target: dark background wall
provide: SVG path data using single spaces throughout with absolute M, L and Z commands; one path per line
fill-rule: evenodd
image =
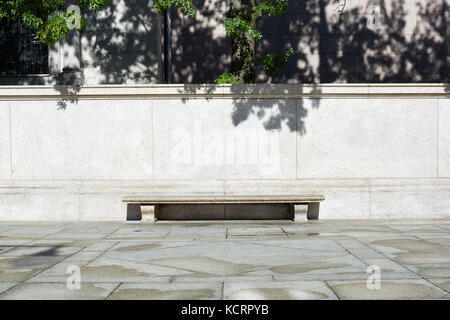
M 258 54 L 277 52 L 289 46 L 295 50 L 295 56 L 285 67 L 281 76 L 269 77 L 259 67 L 258 72 L 258 82 L 285 83 L 307 83 L 428 82 L 449 82 L 450 72 L 450 61 L 449 48 L 450 32 L 449 23 L 450 19 L 449 0 L 290 0 L 285 18 L 266 17 L 257 22 L 265 37 L 257 45 Z M 229 70 L 230 62 L 230 39 L 226 37 L 221 22 L 229 9 L 228 5 L 229 1 L 207 0 L 194 0 L 200 11 L 194 19 L 180 16 L 177 10 L 172 10 L 173 24 L 173 63 L 174 81 L 178 83 L 211 83 L 218 75 Z M 373 30 L 367 20 L 374 5 L 379 7 L 381 27 Z
M 160 71 L 161 57 L 160 39 L 158 31 L 159 19 L 150 0 L 110 0 L 105 7 L 98 12 L 87 10 L 83 13 L 86 19 L 85 27 L 80 33 L 80 43 L 79 48 L 73 48 L 72 44 L 71 35 L 49 48 L 48 59 L 49 75 L 15 75 L 11 73 L 4 75 L 0 75 L 0 85 L 16 84 L 20 85 L 55 84 L 58 80 L 59 74 L 62 70 L 67 55 L 64 49 L 68 48 L 80 55 L 81 66 L 84 71 L 84 83 L 88 85 L 105 84 L 144 84 L 161 82 L 162 76 Z M 0 50 L 6 50 L 1 45 Z M 0 52 L 0 57 L 5 55 Z
M 449 52 L 450 34 L 450 0 L 290 0 L 285 18 L 264 17 L 258 23 L 265 37 L 256 45 L 258 55 L 277 52 L 291 46 L 295 51 L 295 55 L 285 67 L 281 75 L 269 77 L 258 66 L 257 81 L 263 83 L 355 83 L 381 82 L 388 83 L 450 82 L 450 56 Z M 158 83 L 162 82 L 161 22 L 149 0 L 110 0 L 107 6 L 97 13 L 86 12 L 86 26 L 81 32 L 81 59 L 86 84 L 133 84 Z M 222 22 L 229 10 L 229 0 L 193 0 L 199 11 L 194 18 L 182 16 L 176 8 L 172 10 L 172 57 L 173 83 L 212 83 L 220 74 L 230 71 L 231 41 L 226 35 Z M 0 84 L 53 84 L 64 65 L 62 45 L 55 45 L 49 49 L 49 76 L 0 76 Z M 368 28 L 368 9 L 372 6 L 379 8 L 381 22 L 379 30 Z
M 194 0 L 193 2 L 199 10 L 194 18 L 182 16 L 177 9 L 172 9 L 172 27 L 173 47 L 172 51 L 173 67 L 173 79 L 175 83 L 211 83 L 221 74 L 227 71 L 231 61 L 231 40 L 225 36 L 225 30 L 221 23 L 229 10 L 229 1 L 213 0 Z
M 145 0 L 110 0 L 105 7 L 98 12 L 86 11 L 86 26 L 81 32 L 81 39 L 82 57 L 85 80 L 87 84 L 142 84 L 159 82 L 162 77 L 159 73 L 158 60 L 161 54 L 158 50 L 158 35 L 157 28 L 159 22 L 151 1 Z

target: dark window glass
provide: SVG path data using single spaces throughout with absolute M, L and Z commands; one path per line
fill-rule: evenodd
M 48 46 L 42 43 L 36 38 L 36 34 L 21 23 L 3 20 L 0 24 L 0 75 L 20 75 L 43 74 L 48 74 Z

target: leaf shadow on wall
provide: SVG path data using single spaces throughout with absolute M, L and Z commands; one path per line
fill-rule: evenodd
M 259 70 L 258 82 L 265 83 L 303 84 L 326 83 L 447 83 L 447 92 L 450 79 L 450 54 L 448 46 L 450 33 L 448 20 L 450 16 L 449 5 L 444 1 L 426 0 L 416 4 L 414 17 L 410 15 L 411 4 L 404 1 L 371 0 L 362 6 L 350 6 L 350 0 L 308 0 L 304 1 L 290 1 L 285 18 L 268 17 L 261 19 L 259 27 L 263 30 L 264 38 L 258 45 L 257 52 L 264 53 L 275 52 L 287 47 L 292 47 L 296 52 L 295 56 L 284 68 L 283 74 L 270 77 Z M 301 134 L 306 133 L 305 120 L 310 109 L 320 107 L 320 90 L 318 86 L 313 86 L 311 103 L 306 99 L 297 99 L 296 116 L 287 100 L 253 99 L 238 98 L 234 99 L 234 109 L 230 116 L 232 123 L 236 126 L 246 121 L 253 115 L 257 116 L 266 130 L 279 130 L 284 122 L 291 131 L 297 131 Z M 381 22 L 380 28 L 369 28 L 367 7 L 371 5 L 378 5 Z M 231 93 L 255 94 L 255 87 L 249 86 L 245 87 L 231 86 Z M 195 94 L 200 87 L 185 85 L 184 93 Z M 271 89 L 267 87 L 263 92 L 269 93 Z M 303 88 L 300 84 L 301 95 L 305 93 Z M 219 72 L 227 72 L 226 68 Z
M 263 53 L 272 52 L 288 46 L 294 48 L 296 54 L 285 68 L 283 74 L 272 77 L 260 73 L 259 80 L 263 82 L 282 83 L 448 83 L 450 79 L 450 54 L 449 50 L 450 34 L 449 26 L 450 12 L 448 1 L 442 0 L 424 0 L 417 3 L 403 0 L 369 0 L 365 2 L 357 2 L 350 0 L 308 0 L 304 1 L 290 1 L 285 19 L 267 18 L 260 20 L 265 39 L 258 44 L 258 50 Z M 380 24 L 374 26 L 373 19 L 379 20 Z M 371 12 L 370 7 L 375 7 L 377 11 Z

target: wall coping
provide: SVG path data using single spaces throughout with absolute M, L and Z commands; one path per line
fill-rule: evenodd
M 87 99 L 176 99 L 199 98 L 259 98 L 263 99 L 276 98 L 360 98 L 368 97 L 410 98 L 450 98 L 450 84 L 438 83 L 429 84 L 421 83 L 419 84 L 285 84 L 228 85 L 209 85 L 205 84 L 193 85 L 174 84 L 130 85 L 90 85 L 77 88 L 73 87 L 43 85 L 32 85 L 0 86 L 0 100 L 55 100 L 66 99 L 70 100 Z

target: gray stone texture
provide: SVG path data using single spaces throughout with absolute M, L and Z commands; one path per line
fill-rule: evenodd
M 3 221 L 0 234 L 0 261 L 0 299 L 255 299 L 450 299 L 450 219 L 437 220 L 342 220 L 299 222 L 286 221 L 158 222 L 154 224 L 133 224 L 100 222 L 52 223 Z M 66 287 L 74 265 L 80 269 L 80 289 Z M 372 274 L 368 266 L 380 268 L 379 289 L 366 285 Z

